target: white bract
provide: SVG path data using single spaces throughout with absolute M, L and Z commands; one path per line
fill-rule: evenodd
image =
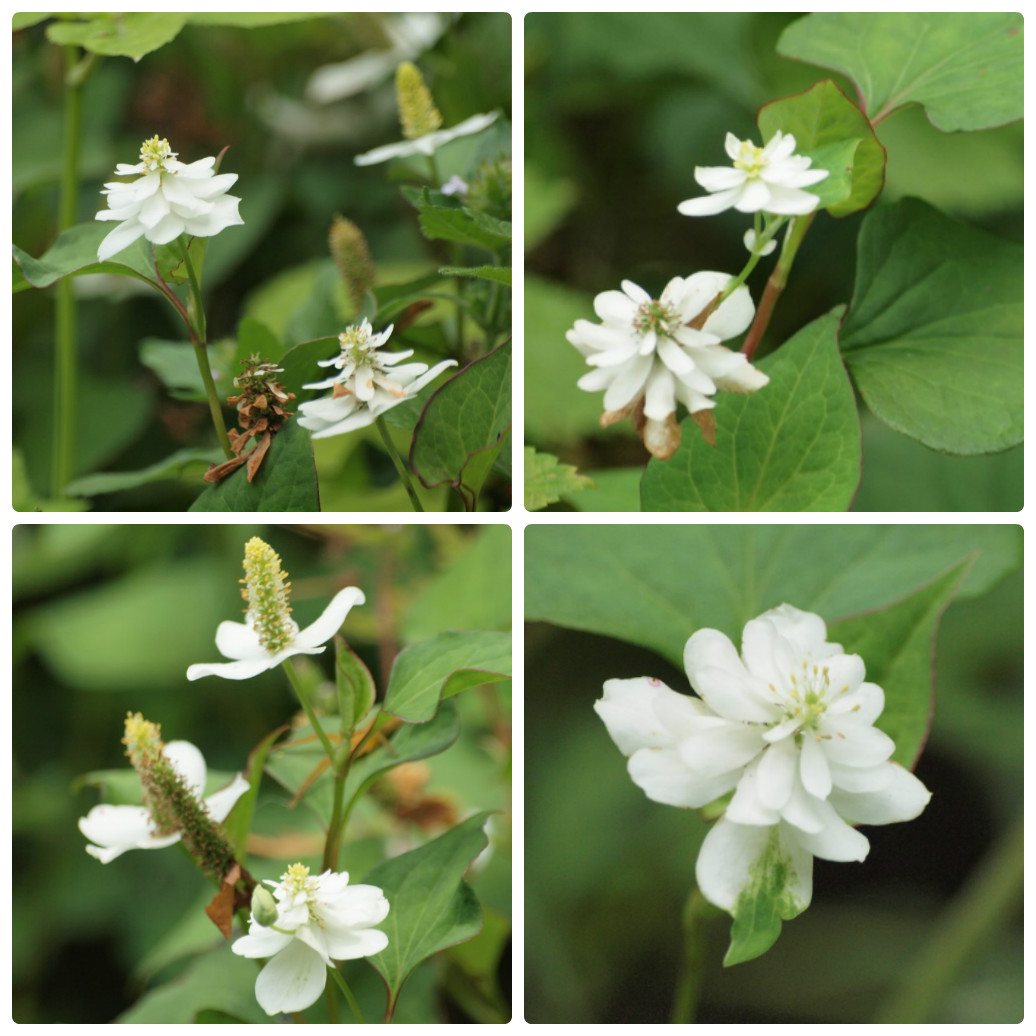
M 119 221 L 119 225 L 104 238 L 98 249 L 98 259 L 104 262 L 143 236 L 154 244 L 167 244 L 186 232 L 189 236 L 208 237 L 217 234 L 226 227 L 243 223 L 238 211 L 240 199 L 226 193 L 238 178 L 237 174 L 214 174 L 215 157 L 208 157 L 189 164 L 178 162 L 167 141 L 156 136 L 143 143 L 137 165 L 117 164 L 116 175 L 125 176 L 140 174 L 133 182 L 114 182 L 105 184 L 108 208 L 97 213 L 95 219 L 103 221 Z
M 367 957 L 383 951 L 389 943 L 386 934 L 374 928 L 389 914 L 389 904 L 380 888 L 369 885 L 348 885 L 348 874 L 328 871 L 314 878 L 303 864 L 292 864 L 278 882 L 266 881 L 273 891 L 278 916 L 268 925 L 261 925 L 252 911 L 248 933 L 233 944 L 233 952 L 246 958 L 269 958 L 256 980 L 255 992 L 258 1003 L 269 1015 L 303 1010 L 313 1004 L 325 989 L 328 967 L 334 967 L 333 961 Z
M 757 246 L 757 236 L 754 229 L 749 229 L 745 234 L 743 240 L 746 248 L 750 253 L 755 253 Z M 772 238 L 757 250 L 761 256 L 766 256 L 772 253 L 777 247 L 777 242 Z
M 785 604 L 746 623 L 740 653 L 720 631 L 702 628 L 688 640 L 684 654 L 685 669 L 698 698 L 678 694 L 655 679 L 611 680 L 595 706 L 617 746 L 629 757 L 629 774 L 653 801 L 696 809 L 734 792 L 723 815 L 706 837 L 695 870 L 702 894 L 718 906 L 731 911 L 762 853 L 775 851 L 784 859 L 790 892 L 801 909 L 809 904 L 813 855 L 833 861 L 863 861 L 869 849 L 868 839 L 851 824 L 884 824 L 916 818 L 928 803 L 931 794 L 911 772 L 890 760 L 895 743 L 873 724 L 885 706 L 883 689 L 865 681 L 864 661 L 827 640 L 823 619 Z
M 337 372 L 327 379 L 303 386 L 310 389 L 332 388 L 332 394 L 300 405 L 297 422 L 317 439 L 345 433 L 372 424 L 382 413 L 414 396 L 444 370 L 457 364 L 456 360 L 445 360 L 431 368 L 420 362 L 399 365 L 401 361 L 413 355 L 413 349 L 396 353 L 380 349 L 392 333 L 393 325 L 376 334 L 365 317 L 360 324 L 351 326 L 339 336 L 340 351 L 337 356 L 318 362 L 320 366 L 337 368 Z
M 743 212 L 765 212 L 784 215 L 802 215 L 812 212 L 820 202 L 817 195 L 802 189 L 818 183 L 829 175 L 827 170 L 810 169 L 812 159 L 794 154 L 796 143 L 794 136 L 778 131 L 762 149 L 749 141 L 741 141 L 728 132 L 724 148 L 733 161 L 733 167 L 695 167 L 695 180 L 711 194 L 682 202 L 677 208 L 680 213 L 691 216 L 711 215 L 733 208 Z
M 662 426 L 682 402 L 690 414 L 716 406 L 712 396 L 720 389 L 748 394 L 767 384 L 767 376 L 753 367 L 742 353 L 725 348 L 721 343 L 746 331 L 756 312 L 748 289 L 740 285 L 707 317 L 700 329 L 689 326 L 727 286 L 732 278 L 724 273 L 703 271 L 686 278 L 672 278 L 657 300 L 631 281 L 622 281 L 622 291 L 609 290 L 596 296 L 593 306 L 602 323 L 598 324 L 579 319 L 567 334 L 568 341 L 582 353 L 593 370 L 580 379 L 577 386 L 586 391 L 605 391 L 604 408 L 607 414 L 624 413 L 641 402 L 648 429 L 647 442 L 653 425 Z
M 94 807 L 78 823 L 79 829 L 92 844 L 86 846 L 86 851 L 103 863 L 110 862 L 125 852 L 134 849 L 159 849 L 180 841 L 180 832 L 163 835 L 157 834 L 148 809 L 144 806 L 102 804 Z M 163 746 L 163 754 L 199 798 L 203 796 L 207 772 L 204 758 L 197 747 L 187 741 L 173 741 Z M 204 799 L 208 814 L 216 823 L 225 820 L 235 803 L 249 789 L 249 783 L 241 774 L 237 774 L 231 784 Z
M 443 145 L 459 137 L 477 134 L 493 123 L 498 117 L 497 111 L 472 116 L 453 127 L 433 131 L 419 137 L 380 147 L 355 157 L 354 161 L 356 165 L 361 166 L 383 163 L 394 158 L 419 155 L 431 156 Z

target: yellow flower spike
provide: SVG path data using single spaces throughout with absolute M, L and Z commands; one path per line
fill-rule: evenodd
M 290 596 L 290 583 L 282 568 L 280 556 L 266 543 L 258 537 L 254 537 L 245 544 L 244 566 L 245 576 L 242 595 L 247 603 L 247 617 L 264 649 L 272 653 L 280 651 L 290 644 L 298 630 L 291 617 Z
M 437 108 L 418 68 L 412 62 L 404 62 L 397 68 L 395 82 L 400 122 L 404 138 L 411 140 L 419 138 L 433 132 L 442 126 L 442 117 Z

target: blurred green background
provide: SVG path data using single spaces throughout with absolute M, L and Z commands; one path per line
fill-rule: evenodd
M 592 297 L 629 279 L 656 293 L 673 277 L 704 269 L 738 272 L 746 260 L 743 214 L 730 211 L 706 220 L 677 214 L 677 203 L 702 192 L 692 177 L 696 165 L 722 165 L 724 133 L 757 140 L 756 110 L 768 101 L 806 89 L 832 73 L 776 56 L 775 45 L 781 31 L 798 14 L 757 13 L 533 14 L 526 18 L 526 290 L 526 441 L 593 475 L 599 488 L 572 495 L 571 504 L 582 510 L 639 509 L 637 483 L 647 456 L 628 422 L 600 430 L 601 396 L 575 388 L 586 362 L 564 337 L 576 318 L 593 319 Z M 881 123 L 876 131 L 889 156 L 883 203 L 911 194 L 1008 240 L 1022 241 L 1022 124 L 976 133 L 941 134 L 915 105 Z M 864 475 L 853 510 L 1019 510 L 1022 505 L 1022 449 L 972 459 L 940 455 L 890 430 L 864 412 Z M 843 219 L 821 218 L 813 224 L 760 353 L 851 296 L 861 213 Z M 757 297 L 771 268 L 765 260 L 748 283 Z
M 868 1023 L 896 992 L 923 950 L 940 949 L 941 928 L 987 856 L 1020 832 L 1023 795 L 1022 572 L 1008 564 L 989 593 L 951 602 L 937 634 L 935 720 L 916 773 L 934 793 L 930 804 L 915 822 L 864 828 L 872 848 L 862 866 L 815 860 L 813 905 L 785 926 L 776 945 L 759 959 L 724 970 L 721 962 L 729 940 L 730 918 L 723 914 L 709 925 L 698 1023 Z M 654 652 L 604 636 L 534 621 L 526 627 L 525 714 L 525 813 L 526 1019 L 535 1023 L 659 1023 L 669 1021 L 682 950 L 681 913 L 694 879 L 695 860 L 707 827 L 697 812 L 653 803 L 630 781 L 625 761 L 592 708 L 606 679 L 655 676 L 682 694 L 689 691 L 686 675 Z M 989 937 L 980 940 L 928 1021 L 946 1023 L 1018 1023 L 1024 1013 L 1021 902 L 1012 897 Z M 546 544 L 563 530 L 541 527 L 526 542 L 526 567 L 534 566 L 538 541 Z M 698 600 L 693 558 L 676 556 L 664 563 L 686 573 L 686 592 Z M 818 561 L 806 551 L 800 560 L 808 583 Z M 1020 529 L 1001 528 L 1005 542 L 1020 543 Z M 644 572 L 644 588 L 665 579 Z M 629 539 L 643 542 L 642 529 L 628 528 Z M 731 527 L 715 527 L 716 537 L 730 539 Z M 725 633 L 740 643 L 740 629 L 723 629 Z M 526 583 L 527 611 L 536 588 Z M 639 614 L 630 623 L 642 628 L 648 617 Z M 730 586 L 732 600 L 749 587 Z M 601 558 L 601 571 L 610 572 L 610 559 Z
M 509 629 L 511 616 L 510 531 L 506 526 L 257 526 L 51 525 L 14 528 L 13 724 L 13 1017 L 18 1023 L 112 1022 L 150 987 L 189 971 L 192 953 L 223 941 L 202 913 L 214 890 L 179 848 L 129 852 L 104 866 L 87 854 L 75 821 L 99 801 L 97 788 L 84 785 L 82 774 L 129 765 L 120 742 L 127 710 L 161 724 L 164 740 L 192 740 L 225 783 L 260 740 L 294 715 L 298 705 L 279 669 L 242 683 L 211 678 L 188 684 L 184 674 L 189 663 L 220 660 L 213 638 L 219 620 L 241 618 L 240 580 L 244 541 L 257 534 L 279 551 L 292 583 L 293 612 L 301 627 L 313 621 L 338 589 L 352 584 L 364 590 L 367 603 L 350 611 L 343 633 L 371 670 L 381 695 L 396 651 L 447 628 Z M 504 683 L 459 694 L 462 737 L 442 755 L 429 759 L 417 800 L 407 803 L 403 788 L 383 779 L 349 825 L 341 866 L 359 878 L 386 855 L 411 849 L 476 810 L 498 810 L 489 824 L 492 852 L 468 875 L 485 910 L 486 927 L 477 939 L 423 964 L 401 997 L 398 1021 L 496 1019 L 509 985 L 510 849 L 510 690 Z M 275 858 L 252 855 L 249 868 L 256 877 L 278 877 L 287 863 L 320 855 L 322 830 L 305 808 L 288 809 L 289 793 L 265 777 L 253 826 Z M 384 1008 L 384 991 L 374 970 L 358 961 L 346 973 L 376 1018 Z M 331 706 L 333 651 L 296 661 L 315 683 L 327 678 L 325 705 Z
M 385 166 L 356 168 L 354 155 L 400 139 L 393 81 L 394 65 L 406 56 L 418 62 L 448 127 L 480 111 L 510 111 L 510 17 L 504 14 L 339 14 L 254 29 L 187 24 L 174 40 L 136 62 L 124 57 L 101 58 L 84 86 L 80 189 L 76 221 L 88 221 L 105 205 L 100 190 L 119 162 L 135 162 L 142 141 L 158 133 L 186 163 L 230 147 L 221 170 L 239 175 L 234 191 L 244 223 L 214 238 L 206 254 L 204 277 L 210 344 L 234 338 L 242 318 L 258 319 L 284 347 L 340 331 L 355 313 L 327 249 L 328 232 L 335 212 L 356 222 L 367 237 L 380 285 L 406 282 L 431 271 L 439 253 L 420 235 L 415 210 L 402 199 Z M 77 278 L 80 370 L 76 476 L 95 471 L 137 471 L 185 447 L 212 443 L 206 404 L 175 398 L 139 355 L 146 340 L 183 342 L 186 379 L 196 378 L 185 327 L 165 300 L 133 278 Z M 13 240 L 32 256 L 42 256 L 56 235 L 62 132 L 62 51 L 46 40 L 44 23 L 13 34 Z M 48 494 L 50 464 L 54 289 L 21 291 L 13 301 L 14 364 L 20 390 L 14 401 L 14 442 L 24 464 L 16 469 L 15 507 L 27 511 Z M 325 510 L 410 509 L 374 428 L 319 444 L 323 502 Z M 180 482 L 172 478 L 94 500 L 98 510 L 184 510 L 197 494 L 204 463 L 196 461 Z M 309 83 L 315 72 L 351 59 L 388 53 L 403 41 L 409 49 L 354 94 L 331 100 L 314 100 Z M 432 363 L 442 348 L 441 335 L 430 334 L 418 324 L 392 341 Z M 470 138 L 445 146 L 439 160 L 445 177 L 465 167 L 477 147 Z M 509 126 L 481 141 L 492 159 L 510 151 Z M 222 385 L 239 370 L 231 351 Z

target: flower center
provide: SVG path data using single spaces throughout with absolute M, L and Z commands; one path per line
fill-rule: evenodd
M 339 335 L 339 340 L 343 359 L 347 359 L 358 366 L 373 364 L 373 355 L 376 350 L 370 339 L 371 333 L 370 325 L 365 322 L 360 325 L 353 325 Z
M 309 867 L 301 863 L 296 863 L 289 866 L 287 870 L 281 877 L 283 886 L 291 895 L 304 894 L 307 898 L 316 890 L 316 879 L 311 877 Z
M 642 336 L 652 331 L 659 336 L 669 336 L 678 325 L 679 321 L 675 310 L 660 300 L 649 300 L 639 305 L 633 320 L 634 329 Z
M 741 169 L 748 173 L 749 177 L 757 177 L 765 167 L 766 163 L 763 157 L 763 149 L 746 140 L 740 143 L 738 158 L 733 163 L 735 168 Z
M 166 171 L 165 161 L 176 159 L 178 153 L 172 152 L 168 142 L 165 138 L 160 139 L 156 135 L 143 143 L 140 152 L 140 161 L 144 164 L 145 172 Z
M 801 673 L 793 672 L 790 676 L 790 687 L 785 704 L 786 719 L 794 719 L 799 721 L 800 729 L 815 730 L 829 703 L 830 677 L 828 667 L 815 665 L 808 659 L 803 659 Z
M 245 576 L 242 594 L 248 605 L 246 614 L 264 649 L 274 654 L 288 646 L 297 632 L 297 626 L 291 618 L 290 598 L 290 584 L 287 580 L 287 574 L 282 570 L 279 556 L 270 546 L 256 536 L 245 545 L 244 569 Z

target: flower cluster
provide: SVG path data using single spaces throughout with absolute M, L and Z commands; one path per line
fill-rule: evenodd
M 328 968 L 334 968 L 333 961 L 362 958 L 379 953 L 388 946 L 388 936 L 375 928 L 389 914 L 389 904 L 380 888 L 370 885 L 349 885 L 349 874 L 329 871 L 313 877 L 307 867 L 300 863 L 291 865 L 278 882 L 266 881 L 273 890 L 272 895 L 258 887 L 253 902 L 248 933 L 233 944 L 233 952 L 247 958 L 269 958 L 256 979 L 255 992 L 258 1003 L 269 1015 L 302 1010 L 315 1003 L 325 988 Z
M 105 184 L 108 208 L 97 213 L 95 219 L 103 221 L 118 221 L 119 225 L 104 238 L 98 249 L 98 259 L 104 262 L 142 237 L 155 244 L 166 244 L 185 234 L 202 237 L 212 236 L 229 226 L 243 223 L 238 211 L 240 199 L 226 193 L 238 179 L 237 174 L 215 174 L 216 157 L 207 157 L 186 165 L 178 161 L 167 140 L 156 136 L 142 143 L 139 162 L 134 165 L 119 163 L 116 168 L 116 176 L 139 176 L 131 182 L 113 182 Z
M 410 398 L 447 368 L 456 365 L 456 360 L 444 360 L 430 369 L 425 363 L 398 364 L 413 354 L 412 350 L 396 353 L 381 349 L 392 333 L 393 325 L 377 334 L 365 317 L 360 324 L 351 326 L 339 336 L 340 350 L 337 356 L 319 362 L 320 366 L 337 368 L 337 373 L 326 379 L 303 386 L 312 389 L 332 388 L 332 394 L 301 404 L 297 423 L 311 432 L 314 439 L 329 437 L 370 425 L 386 411 Z
M 686 673 L 699 698 L 676 693 L 656 679 L 609 680 L 595 708 L 619 749 L 628 756 L 631 779 L 654 801 L 697 809 L 733 793 L 724 813 L 705 838 L 695 869 L 699 887 L 708 900 L 732 913 L 763 852 L 776 849 L 786 864 L 787 891 L 800 910 L 810 904 L 813 856 L 835 861 L 863 861 L 870 843 L 852 824 L 884 824 L 917 818 L 931 797 L 928 790 L 912 773 L 890 759 L 895 747 L 891 739 L 873 725 L 885 706 L 882 688 L 866 681 L 863 660 L 828 641 L 823 619 L 785 604 L 746 623 L 740 653 L 720 631 L 702 628 L 688 640 L 684 654 Z

